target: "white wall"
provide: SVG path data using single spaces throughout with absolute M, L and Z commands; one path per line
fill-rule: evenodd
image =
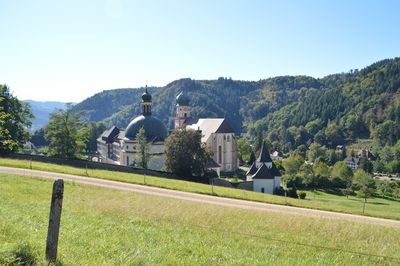
M 190 106 L 181 106 L 177 105 L 176 115 L 175 120 L 175 128 L 182 126 L 185 120 L 185 119 L 190 117 Z M 185 115 L 186 113 L 186 117 Z
M 264 188 L 264 193 L 269 194 L 273 194 L 275 190 L 276 189 L 280 187 L 281 177 L 278 177 L 278 176 L 273 179 L 254 179 L 253 182 L 253 191 L 257 192 L 261 192 L 261 188 Z
M 213 133 L 209 138 L 206 143 L 207 147 L 213 152 L 213 157 L 214 161 L 218 163 L 221 167 L 221 172 L 230 172 L 234 171 L 238 169 L 237 151 L 236 144 L 236 139 L 233 133 Z M 219 146 L 221 146 L 221 160 L 219 160 Z
M 278 189 L 281 185 L 281 177 L 277 176 L 275 178 L 275 189 Z
M 163 142 L 155 142 L 157 143 L 150 144 L 148 154 L 149 152 L 150 158 L 148 164 L 148 168 L 154 170 L 162 170 L 165 162 L 164 157 L 164 147 Z M 120 165 L 127 165 L 128 160 L 130 165 L 134 162 L 139 160 L 138 157 L 139 155 L 134 141 L 124 140 L 122 144 L 121 154 L 120 159 Z
M 254 179 L 253 187 L 253 191 L 257 192 L 261 192 L 262 191 L 261 188 L 264 188 L 264 193 L 267 194 L 273 194 L 274 190 L 274 179 Z

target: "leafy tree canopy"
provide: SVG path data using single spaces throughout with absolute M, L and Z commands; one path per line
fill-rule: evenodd
M 9 87 L 6 85 L 0 85 L 0 154 L 4 154 L 17 151 L 19 147 L 21 147 L 23 143 L 29 139 L 29 134 L 27 130 L 31 125 L 31 120 L 33 116 L 30 109 L 28 105 L 23 102 L 18 100 L 10 91 Z
M 165 153 L 166 161 L 165 165 L 167 170 L 182 176 L 199 176 L 205 173 L 207 163 L 209 162 L 210 154 L 206 150 L 205 145 L 201 141 L 201 133 L 197 131 L 183 128 L 174 131 L 169 135 L 165 142 Z
M 50 142 L 48 151 L 50 155 L 68 159 L 78 158 L 82 157 L 85 147 L 84 137 L 79 129 L 83 128 L 83 123 L 80 119 L 80 115 L 72 113 L 71 108 L 72 107 L 69 103 L 66 110 L 59 109 L 51 113 L 49 122 L 45 128 L 45 136 L 46 140 Z

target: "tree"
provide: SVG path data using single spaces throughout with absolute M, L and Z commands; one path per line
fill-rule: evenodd
M 395 173 L 400 173 L 400 161 L 396 160 L 395 160 L 388 162 L 385 167 L 385 169 L 388 173 L 397 174 Z
M 317 159 L 325 161 L 326 160 L 327 152 L 327 148 L 324 146 L 322 146 L 318 143 L 315 142 L 311 144 L 308 151 L 307 152 L 308 161 L 313 162 L 315 162 Z
M 49 155 L 60 157 L 65 159 L 69 159 L 78 158 L 82 157 L 85 146 L 83 136 L 79 133 L 79 129 L 83 128 L 83 124 L 80 118 L 80 113 L 75 113 L 75 114 L 71 112 L 72 105 L 68 104 L 66 110 L 59 109 L 50 114 L 50 119 L 48 123 L 45 128 L 45 139 L 50 142 L 49 147 Z
M 332 147 L 336 147 L 336 145 L 343 144 L 344 140 L 344 137 L 342 132 L 339 126 L 332 122 L 328 124 L 326 129 L 325 132 L 326 137 L 330 146 Z
M 380 173 L 384 172 L 385 170 L 385 166 L 381 160 L 376 160 L 373 164 L 374 171 Z
M 372 197 L 375 191 L 376 185 L 374 180 L 368 173 L 361 169 L 359 169 L 355 172 L 353 180 L 353 185 L 357 193 L 357 197 L 364 198 L 364 202 L 366 202 L 368 198 Z
M 330 175 L 330 170 L 329 166 L 325 163 L 321 161 L 315 164 L 313 168 L 315 174 L 324 177 L 329 177 Z
M 252 148 L 248 162 L 249 165 L 253 164 L 256 159 L 255 153 L 253 149 Z
M 237 141 L 237 143 L 238 157 L 241 162 L 247 162 L 250 158 L 250 154 L 251 156 L 252 149 L 249 143 L 246 138 L 239 138 Z
M 305 160 L 306 158 L 307 146 L 303 144 L 301 146 L 300 144 L 294 152 L 295 154 L 300 156 Z
M 400 128 L 396 122 L 391 120 L 385 120 L 383 123 L 378 125 L 373 132 L 373 136 L 375 140 L 379 143 L 383 145 L 386 144 L 393 145 L 396 143 L 400 136 Z
M 395 198 L 400 199 L 400 187 L 396 188 L 392 191 L 394 192 L 392 193 Z
M 86 153 L 94 153 L 97 149 L 97 139 L 104 131 L 106 129 L 104 124 L 102 123 L 97 123 L 93 122 L 83 127 L 79 130 L 79 133 L 83 140 L 84 141 Z
M 322 120 L 318 118 L 318 119 L 309 122 L 305 125 L 305 129 L 309 132 L 308 133 L 313 136 L 318 133 L 317 132 L 323 128 L 323 124 Z
M 388 180 L 384 180 L 380 182 L 379 182 L 377 186 L 377 190 L 380 195 L 384 197 L 389 195 L 392 194 L 393 190 L 389 181 Z
M 331 174 L 332 178 L 336 178 L 340 180 L 347 186 L 345 187 L 350 187 L 352 183 L 353 172 L 351 168 L 343 161 L 339 161 L 333 166 Z
M 195 176 L 204 175 L 206 168 L 206 166 L 210 159 L 210 154 L 206 150 L 205 145 L 201 141 L 201 132 L 183 128 L 172 132 L 165 141 L 165 154 L 166 160 L 165 165 L 167 170 L 182 176 L 184 175 Z
M 285 170 L 285 174 L 293 175 L 298 173 L 303 163 L 303 160 L 301 156 L 297 155 L 296 155 L 283 160 L 283 166 Z
M 335 150 L 331 149 L 327 150 L 327 161 L 328 165 L 332 166 L 333 165 L 338 161 L 337 155 Z
M 360 160 L 360 168 L 367 172 L 368 173 L 372 173 L 373 171 L 373 166 L 372 162 L 365 157 L 362 157 Z
M 148 163 L 150 159 L 149 149 L 149 145 L 147 141 L 145 133 L 145 130 L 142 126 L 137 133 L 135 138 L 136 144 L 136 149 L 138 152 L 138 163 L 139 167 L 146 169 L 148 168 Z
M 31 125 L 31 120 L 33 116 L 30 109 L 28 105 L 14 97 L 6 85 L 0 85 L 0 154 L 5 154 L 17 151 L 19 147 L 21 147 L 23 143 L 29 139 L 29 134 L 27 130 Z
M 45 133 L 44 128 L 41 128 L 37 130 L 36 129 L 31 138 L 31 142 L 37 147 L 39 147 L 48 146 L 49 144 L 50 143 L 45 140 Z

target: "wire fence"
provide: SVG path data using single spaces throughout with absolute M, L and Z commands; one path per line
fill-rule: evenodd
M 281 239 L 265 236 L 248 233 L 217 228 L 209 226 L 202 225 L 185 222 L 180 222 L 178 223 L 174 221 L 170 220 L 163 220 L 174 226 L 179 226 L 186 225 L 184 226 L 194 227 L 206 230 L 225 234 L 234 235 L 241 235 L 246 237 L 253 238 L 261 239 L 270 241 L 306 247 L 324 250 L 336 252 L 341 252 L 354 255 L 367 257 L 380 258 L 392 261 L 399 262 L 400 264 L 400 257 L 396 257 L 376 254 L 369 253 L 358 251 L 340 248 L 336 247 L 332 247 L 307 243 L 292 241 Z

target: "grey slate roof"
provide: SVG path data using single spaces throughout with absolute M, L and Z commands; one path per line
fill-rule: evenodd
M 218 163 L 214 162 L 216 161 L 211 158 L 206 167 L 207 168 L 217 168 L 221 167 Z
M 187 127 L 196 130 L 201 130 L 202 132 L 202 142 L 207 142 L 212 133 L 232 133 L 234 132 L 229 124 L 226 120 L 225 118 L 209 118 L 203 119 L 197 119 L 196 123 L 191 124 L 187 124 Z
M 252 164 L 250 169 L 247 171 L 246 175 L 252 175 L 256 173 L 257 171 L 257 169 L 254 161 L 253 164 Z
M 177 105 L 182 106 L 188 106 L 190 101 L 189 97 L 182 91 L 181 91 L 176 98 Z
M 109 129 L 104 131 L 101 136 L 101 139 L 107 143 L 111 143 L 114 142 L 115 138 L 119 135 L 120 131 L 116 126 L 114 126 Z
M 270 169 L 264 164 L 262 164 L 260 168 L 257 171 L 252 177 L 254 179 L 274 179 L 275 176 L 273 174 L 272 168 Z
M 272 162 L 272 160 L 270 156 L 269 152 L 264 141 L 263 141 L 260 153 L 257 159 L 258 162 Z
M 167 130 L 163 123 L 158 119 L 150 115 L 141 115 L 132 120 L 128 126 L 125 133 L 125 138 L 131 140 L 135 140 L 137 132 L 138 132 L 142 126 L 144 128 L 146 137 L 148 142 L 160 141 L 164 141 L 167 136 Z
M 358 165 L 359 163 L 359 158 L 348 156 L 350 157 L 347 157 L 343 160 L 347 163 L 352 163 Z

